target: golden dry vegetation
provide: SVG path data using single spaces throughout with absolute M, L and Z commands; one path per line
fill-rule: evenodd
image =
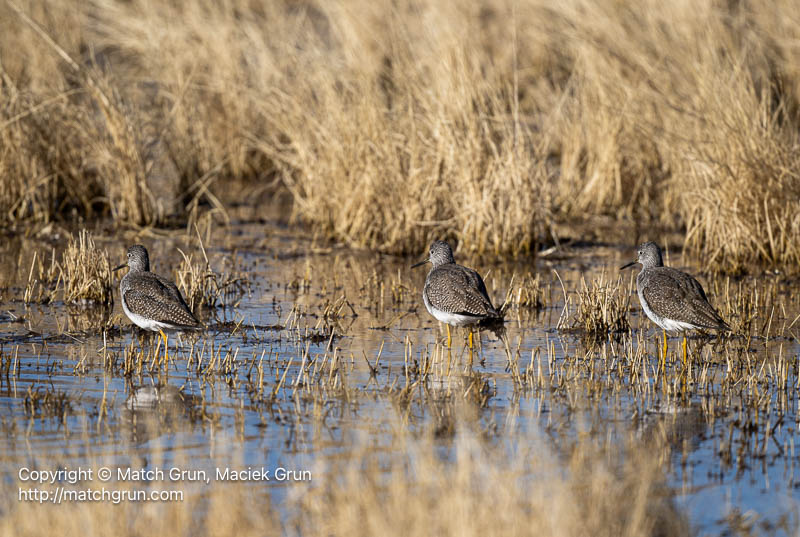
M 772 480 L 771 493 L 782 500 L 795 458 L 798 360 L 795 346 L 800 298 L 782 278 L 709 277 L 705 285 L 738 335 L 690 339 L 688 361 L 683 361 L 674 339 L 664 360 L 659 359 L 661 336 L 642 315 L 630 315 L 634 274 L 560 267 L 555 278 L 499 268 L 486 277 L 494 296 L 506 295 L 507 333 L 480 337 L 474 355 L 466 349 L 465 333 L 457 333 L 448 349 L 419 304 L 422 275 L 347 249 L 269 259 L 272 274 L 233 259 L 216 274 L 218 250 L 199 243 L 174 253 L 171 272 L 160 244 L 159 269 L 173 276 L 197 304 L 235 308 L 249 288 L 238 280 L 243 274 L 260 275 L 253 294 L 272 294 L 270 325 L 238 315 L 177 342 L 166 358 L 159 338 L 129 336 L 102 324 L 102 339 L 73 331 L 41 347 L 39 334 L 23 329 L 0 350 L 0 387 L 18 395 L 0 426 L 7 436 L 9 478 L 0 489 L 0 500 L 6 506 L 0 532 L 27 535 L 82 532 L 87 535 L 195 534 L 280 535 L 594 535 L 667 536 L 709 532 L 709 526 L 732 535 L 795 534 L 799 518 L 796 501 L 782 506 L 779 515 L 726 508 L 712 521 L 714 501 L 700 517 L 685 502 L 705 502 L 703 491 L 745 479 Z M 284 484 L 127 482 L 106 484 L 113 491 L 171 489 L 186 494 L 181 502 L 66 502 L 60 506 L 20 500 L 16 472 L 23 463 L 49 468 L 82 466 L 243 467 L 246 455 L 258 465 L 265 449 L 314 473 L 311 482 Z M 123 245 L 113 243 L 111 256 L 87 234 L 72 240 L 60 265 L 55 254 L 35 254 L 37 271 L 81 282 L 82 270 L 67 276 L 69 268 L 122 258 Z M 34 329 L 57 309 L 25 312 Z M 275 250 L 305 252 L 311 248 L 278 241 Z M 698 459 L 708 461 L 700 477 L 685 477 Z M 74 390 L 63 379 L 70 378 L 95 390 Z M 97 480 L 66 489 L 99 488 Z M 524 329 L 532 326 L 542 327 L 539 337 Z
M 16 260 L 17 267 L 25 268 L 29 267 L 27 274 L 27 281 L 22 299 L 27 304 L 33 302 L 47 304 L 59 297 L 67 304 L 87 306 L 91 305 L 108 306 L 113 305 L 112 271 L 107 250 L 97 247 L 91 233 L 84 229 L 79 232 L 77 238 L 70 236 L 58 262 L 55 247 L 51 248 L 49 252 L 34 251 L 30 262 L 22 261 L 28 252 L 21 250 Z
M 688 534 L 688 520 L 674 507 L 661 470 L 669 456 L 668 436 L 671 425 L 662 423 L 648 440 L 637 442 L 632 435 L 623 449 L 626 463 L 617 462 L 619 446 L 605 445 L 603 440 L 582 439 L 564 458 L 556 454 L 538 434 L 518 431 L 520 445 L 513 449 L 504 443 L 481 442 L 480 424 L 473 409 L 457 395 L 442 406 L 460 425 L 445 438 L 436 437 L 433 426 L 411 434 L 402 409 L 391 413 L 385 423 L 390 452 L 354 435 L 345 458 L 319 458 L 315 463 L 301 467 L 311 470 L 311 480 L 263 485 L 250 483 L 217 481 L 214 468 L 247 468 L 234 453 L 210 458 L 208 466 L 188 459 L 179 451 L 172 455 L 151 445 L 147 458 L 152 460 L 151 468 L 210 468 L 211 483 L 119 482 L 115 477 L 106 485 L 95 481 L 60 485 L 76 494 L 88 489 L 108 491 L 106 501 L 63 501 L 62 505 L 18 500 L 17 483 L 6 483 L 0 490 L 6 508 L 0 524 L 1 532 L 20 536 L 78 532 L 83 535 L 239 535 L 340 535 L 361 536 L 452 535 L 464 536 L 527 535 L 676 536 Z M 140 491 L 181 491 L 184 498 L 149 502 L 128 500 Z M 116 468 L 137 467 L 135 454 L 128 466 L 118 459 L 106 460 L 100 451 L 90 456 L 87 466 Z M 272 495 L 279 491 L 286 495 L 283 518 L 279 516 Z M 158 428 L 158 413 L 155 417 L 139 416 L 140 426 Z M 53 497 L 59 493 L 47 482 L 37 487 Z M 36 467 L 57 468 L 50 457 Z
M 432 238 L 453 237 L 468 251 L 514 254 L 571 233 L 569 224 L 603 221 L 646 237 L 654 227 L 681 230 L 688 252 L 734 273 L 759 265 L 795 271 L 800 261 L 799 53 L 800 13 L 793 2 L 660 1 L 620 2 L 614 0 L 435 2 L 210 1 L 1 1 L 0 12 L 0 220 L 6 224 L 34 220 L 109 217 L 118 225 L 158 225 L 211 213 L 224 217 L 228 204 L 285 190 L 292 194 L 294 216 L 338 241 L 387 252 L 420 252 Z

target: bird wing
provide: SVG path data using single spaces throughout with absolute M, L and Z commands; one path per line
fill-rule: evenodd
M 488 296 L 484 282 L 478 273 L 471 269 L 456 265 L 444 265 L 433 270 L 427 279 L 426 288 L 428 299 L 435 308 L 451 313 L 477 317 L 495 317 L 499 315 Z
M 174 282 L 157 274 L 154 274 L 155 277 L 161 285 L 167 294 L 173 298 L 176 301 L 183 305 L 183 306 L 187 311 L 191 312 L 180 291 Z
M 168 280 L 157 275 L 150 273 L 151 277 L 136 278 L 131 284 L 122 297 L 128 309 L 133 313 L 161 322 L 188 327 L 199 327 L 199 322 L 189 309 L 176 286 Z
M 661 317 L 681 322 L 689 323 L 701 328 L 730 330 L 728 326 L 709 302 L 701 285 L 695 278 L 688 274 L 669 267 L 658 267 L 648 270 L 647 283 L 643 287 L 642 294 L 652 311 Z

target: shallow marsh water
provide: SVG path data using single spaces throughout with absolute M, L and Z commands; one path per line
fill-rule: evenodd
M 798 376 L 800 284 L 772 275 L 740 280 L 700 278 L 720 312 L 748 335 L 724 339 L 692 337 L 690 370 L 681 370 L 679 337 L 670 337 L 668 361 L 660 367 L 657 348 L 661 335 L 643 315 L 633 289 L 636 271 L 620 273 L 616 269 L 632 255 L 632 245 L 573 247 L 535 261 L 499 264 L 456 258 L 481 270 L 495 304 L 502 302 L 513 279 L 517 297 L 533 289 L 531 281 L 539 275 L 538 305 L 511 304 L 502 335 L 484 329 L 474 355 L 465 348 L 464 330 L 454 330 L 452 350 L 445 349 L 446 332 L 425 310 L 419 297 L 426 269 L 409 270 L 412 260 L 315 244 L 310 238 L 271 224 L 241 224 L 216 231 L 205 243 L 213 269 L 247 275 L 251 284 L 227 296 L 228 306 L 200 312 L 209 329 L 203 334 L 170 339 L 170 363 L 160 363 L 155 355 L 158 340 L 136 330 L 122 314 L 117 293 L 113 310 L 69 307 L 61 303 L 23 304 L 33 253 L 47 254 L 47 244 L 16 237 L 1 245 L 4 263 L 0 312 L 1 370 L 0 381 L 0 450 L 6 483 L 16 484 L 21 465 L 77 465 L 100 459 L 113 466 L 150 467 L 184 461 L 184 468 L 207 468 L 212 457 L 228 451 L 239 466 L 315 470 L 317 460 L 348 457 L 354 437 L 363 438 L 392 457 L 389 419 L 402 399 L 407 428 L 435 425 L 445 448 L 455 426 L 445 403 L 456 395 L 471 400 L 486 434 L 514 446 L 515 430 L 536 430 L 558 451 L 582 435 L 614 439 L 631 433 L 644 438 L 664 422 L 670 425 L 668 479 L 678 506 L 699 534 L 716 534 L 732 526 L 779 533 L 798 528 L 800 453 L 798 442 Z M 574 322 L 580 290 L 599 287 L 627 305 L 630 330 L 591 337 Z M 177 249 L 199 257 L 196 245 L 169 237 L 136 240 L 149 246 L 153 271 L 171 275 L 182 259 Z M 266 492 L 279 514 L 288 498 L 285 483 L 269 483 Z M 96 239 L 116 259 L 122 260 L 129 239 Z M 743 295 L 753 307 L 749 320 L 733 313 Z M 672 255 L 667 264 L 683 266 L 680 256 Z

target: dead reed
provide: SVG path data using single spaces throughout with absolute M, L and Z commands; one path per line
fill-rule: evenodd
M 510 297 L 506 302 L 519 308 L 527 310 L 538 310 L 548 306 L 550 295 L 550 285 L 545 286 L 542 280 L 541 274 L 537 272 L 535 275 L 528 273 L 521 277 L 518 284 L 514 285 Z
M 59 295 L 66 304 L 75 305 L 89 305 L 110 306 L 113 302 L 113 288 L 109 257 L 106 251 L 97 247 L 90 233 L 86 230 L 81 230 L 77 238 L 71 237 L 58 261 L 54 247 L 48 255 L 34 251 L 23 297 L 24 303 L 49 303 Z M 50 259 L 49 264 L 44 261 L 45 257 Z
M 627 285 L 619 275 L 616 281 L 611 281 L 603 271 L 589 286 L 583 278 L 581 282 L 581 287 L 575 294 L 577 301 L 575 309 L 571 308 L 571 296 L 566 296 L 565 305 L 557 325 L 559 329 L 576 330 L 580 331 L 591 339 L 600 341 L 611 335 L 616 337 L 629 330 L 628 316 L 630 308 L 630 300 L 631 294 L 630 281 Z
M 197 307 L 209 308 L 220 307 L 236 307 L 242 298 L 250 288 L 250 280 L 244 271 L 239 267 L 236 256 L 225 259 L 231 270 L 220 272 L 212 269 L 205 248 L 200 244 L 202 261 L 194 261 L 193 254 L 187 254 L 180 250 L 182 257 L 181 264 L 176 273 L 176 283 L 183 293 L 189 307 L 193 310 Z
M 49 256 L 50 262 L 46 265 L 43 259 L 44 255 L 34 250 L 29 269 L 25 288 L 23 296 L 23 302 L 27 304 L 32 303 L 38 303 L 45 304 L 51 302 L 54 298 L 56 293 L 59 271 L 55 255 L 55 249 L 53 249 Z
M 85 304 L 108 305 L 113 304 L 113 291 L 111 269 L 108 254 L 105 250 L 98 249 L 89 232 L 81 229 L 77 239 L 70 240 L 59 264 L 60 272 L 59 278 L 63 287 L 63 300 L 69 304 Z
M 409 7 L 387 2 L 308 3 L 274 2 L 257 8 L 245 1 L 170 3 L 97 1 L 89 5 L 73 0 L 46 7 L 26 0 L 4 0 L 0 5 L 0 147 L 0 222 L 43 221 L 77 214 L 87 218 L 110 216 L 119 224 L 158 224 L 173 216 L 198 222 L 198 212 L 224 213 L 234 196 L 252 198 L 279 186 L 292 194 L 294 217 L 346 244 L 389 252 L 419 252 L 434 238 L 455 237 L 466 251 L 499 254 L 525 253 L 554 238 L 556 226 L 603 217 L 614 223 L 634 221 L 638 230 L 657 225 L 684 231 L 685 251 L 726 272 L 743 272 L 757 266 L 796 272 L 800 262 L 800 190 L 798 140 L 800 86 L 794 45 L 800 35 L 793 3 L 644 2 L 633 9 L 612 0 L 572 0 L 555 5 L 537 0 L 509 3 L 487 0 L 479 5 L 425 1 Z
M 67 392 L 50 388 L 45 390 L 37 389 L 29 388 L 23 402 L 25 413 L 32 418 L 55 418 L 65 423 L 67 413 L 72 412 L 74 402 L 73 398 Z

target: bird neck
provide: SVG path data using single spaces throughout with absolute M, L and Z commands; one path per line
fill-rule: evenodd
M 140 272 L 149 272 L 149 262 L 137 262 L 129 264 L 129 273 Z
M 649 258 L 645 260 L 642 264 L 643 269 L 646 269 L 660 267 L 664 267 L 663 262 L 660 255 L 653 258 Z

